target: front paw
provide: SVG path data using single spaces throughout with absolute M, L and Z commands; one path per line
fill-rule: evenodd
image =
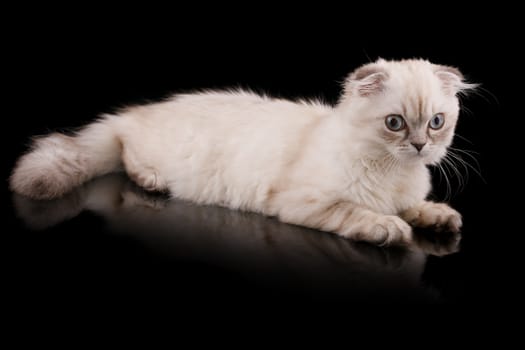
M 381 245 L 402 244 L 406 244 L 410 242 L 412 238 L 412 228 L 404 221 L 400 217 L 391 215 L 375 215 L 362 221 L 366 223 L 361 227 L 356 227 L 357 231 L 353 238 L 360 241 L 367 241 L 372 243 Z
M 414 226 L 423 227 L 433 227 L 437 230 L 440 231 L 444 230 L 456 233 L 460 231 L 462 224 L 462 219 L 459 213 L 446 204 L 442 203 L 426 202 L 419 206 L 408 210 L 403 213 L 402 216 L 405 220 Z

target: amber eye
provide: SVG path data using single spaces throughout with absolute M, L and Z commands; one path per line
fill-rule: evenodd
M 405 122 L 402 116 L 398 115 L 388 115 L 385 120 L 385 125 L 386 123 L 387 128 L 393 131 L 399 131 L 405 128 Z
M 437 130 L 443 127 L 445 120 L 444 115 L 441 113 L 437 113 L 430 119 L 429 126 L 432 129 Z

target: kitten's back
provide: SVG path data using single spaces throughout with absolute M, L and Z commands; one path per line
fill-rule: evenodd
M 243 188 L 256 188 L 248 175 L 255 171 L 260 172 L 262 178 L 275 178 L 283 162 L 289 161 L 290 154 L 296 154 L 293 149 L 302 143 L 302 137 L 310 125 L 331 112 L 331 107 L 319 103 L 295 102 L 267 97 L 244 91 L 223 92 L 211 91 L 201 93 L 177 95 L 163 102 L 129 107 L 114 116 L 105 116 L 71 136 L 56 133 L 38 140 L 27 154 L 19 159 L 10 180 L 10 186 L 14 191 L 34 198 L 45 199 L 58 197 L 91 178 L 120 169 L 123 164 L 133 179 L 146 188 L 156 190 L 170 189 L 182 197 L 201 202 L 216 203 L 226 192 L 236 189 L 233 197 L 243 197 Z M 226 183 L 235 184 L 229 188 L 224 188 Z M 240 202 L 232 206 L 245 206 Z M 213 189 L 210 194 L 206 189 Z

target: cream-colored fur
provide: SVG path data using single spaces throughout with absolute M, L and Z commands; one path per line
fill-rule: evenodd
M 440 162 L 451 142 L 459 110 L 456 93 L 471 86 L 462 82 L 462 75 L 453 68 L 435 65 L 423 60 L 389 61 L 381 60 L 358 69 L 349 76 L 339 104 L 334 107 L 315 102 L 294 102 L 266 97 L 243 91 L 229 92 L 213 92 L 179 95 L 160 103 L 129 108 L 116 115 L 108 115 L 72 136 L 53 134 L 37 141 L 31 151 L 19 160 L 11 178 L 11 189 L 31 197 L 44 199 L 58 197 L 92 177 L 117 170 L 122 165 L 133 180 L 148 190 L 170 191 L 173 196 L 202 204 L 214 204 L 276 216 L 282 221 L 333 232 L 349 238 L 382 244 L 408 242 L 411 238 L 411 227 L 401 216 L 413 224 L 424 226 L 439 225 L 457 232 L 461 226 L 461 215 L 444 204 L 429 204 L 425 199 L 430 190 L 430 179 L 426 165 Z M 394 133 L 385 126 L 385 117 L 392 114 L 404 116 L 407 128 Z M 439 131 L 428 128 L 429 121 L 437 113 L 443 113 L 446 123 Z M 410 143 L 426 143 L 419 153 Z

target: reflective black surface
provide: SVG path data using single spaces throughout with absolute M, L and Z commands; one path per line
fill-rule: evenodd
M 224 293 L 228 299 L 239 295 L 243 298 L 285 295 L 316 300 L 346 300 L 350 302 L 366 302 L 445 303 L 453 301 L 458 295 L 446 295 L 434 281 L 427 264 L 445 259 L 459 251 L 460 235 L 418 231 L 414 244 L 408 247 L 379 247 L 364 243 L 356 243 L 331 234 L 285 224 L 258 214 L 241 212 L 213 206 L 201 206 L 148 193 L 137 187 L 123 174 L 113 174 L 93 180 L 62 198 L 50 201 L 36 201 L 17 195 L 12 196 L 17 216 L 27 230 L 22 234 L 30 241 L 29 252 L 40 257 L 39 266 L 32 267 L 30 273 L 44 273 L 63 282 L 86 278 L 85 283 L 105 284 L 124 283 L 139 283 L 133 288 L 168 288 L 178 294 Z M 152 283 L 148 287 L 141 283 Z M 31 261 L 39 261 L 32 256 Z

